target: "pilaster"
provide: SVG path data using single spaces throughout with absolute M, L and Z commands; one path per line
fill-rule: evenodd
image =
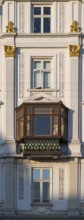
M 69 215 L 77 215 L 79 214 L 78 205 L 78 159 L 76 158 L 71 161 L 70 162 L 70 188 L 69 203 Z
M 71 45 L 69 46 L 70 60 L 70 102 L 69 119 L 69 142 L 70 140 L 69 149 L 69 154 L 71 154 L 73 156 L 79 155 L 80 156 L 81 154 L 80 143 L 78 129 L 79 124 L 78 123 L 79 119 L 78 112 L 79 108 L 78 103 L 78 95 L 79 97 L 78 91 L 79 87 L 78 89 L 78 83 L 79 67 L 79 57 L 80 49 L 80 45 Z
M 5 205 L 4 214 L 7 215 L 14 215 L 15 211 L 15 176 L 14 163 L 14 159 L 12 158 L 8 159 L 6 159 L 5 162 L 5 190 L 4 188 L 5 196 Z
M 5 60 L 6 66 L 5 66 L 6 82 L 6 101 L 5 99 L 6 107 L 6 132 L 5 130 L 6 134 L 6 141 L 12 141 L 13 143 L 14 139 L 14 47 L 12 46 L 4 46 Z

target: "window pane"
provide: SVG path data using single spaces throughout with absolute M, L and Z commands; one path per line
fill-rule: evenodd
M 43 182 L 43 202 L 49 202 L 49 182 Z
M 43 69 L 50 70 L 50 61 L 44 61 L 43 64 Z
M 61 117 L 61 136 L 64 136 L 64 119 L 65 118 Z
M 50 33 L 50 18 L 44 18 L 44 31 L 42 32 L 46 33 Z
M 44 7 L 44 14 L 46 15 L 50 15 L 50 7 Z
M 24 131 L 23 133 L 24 129 L 24 121 L 22 117 L 20 120 L 20 136 L 21 138 L 24 134 L 23 135 Z
M 41 31 L 41 18 L 34 18 L 34 33 L 40 33 Z
M 32 183 L 33 185 L 33 193 L 32 194 L 33 198 L 33 202 L 40 202 L 40 183 L 38 182 L 34 182 Z
M 34 61 L 34 69 L 40 69 L 41 67 L 41 61 Z
M 49 135 L 50 133 L 50 116 L 39 116 L 35 115 L 34 118 L 34 135 Z
M 49 169 L 45 169 L 44 171 L 43 169 L 43 180 L 49 180 L 50 176 L 50 174 Z
M 58 135 L 58 116 L 54 116 L 53 119 L 53 135 Z
M 34 15 L 40 15 L 41 13 L 41 8 L 39 7 L 34 7 Z
M 42 87 L 41 86 L 41 77 L 39 69 L 38 71 L 34 71 L 34 88 Z
M 49 80 L 49 76 L 50 74 L 48 72 L 44 72 L 44 76 L 43 85 L 44 88 L 50 88 Z
M 33 180 L 40 180 L 40 170 L 38 169 L 33 169 L 33 175 L 32 173 L 33 177 L 32 176 Z

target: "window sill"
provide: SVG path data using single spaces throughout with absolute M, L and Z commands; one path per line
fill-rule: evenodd
M 46 207 L 44 206 L 50 207 L 54 205 L 50 203 L 32 203 L 31 206 L 34 207 L 39 207 L 37 206 L 42 207 Z
M 38 89 L 31 89 L 26 91 L 37 92 L 37 91 L 41 92 L 39 91 L 43 92 L 47 91 L 48 92 L 53 92 L 57 90 L 55 90 L 50 88 L 46 89 L 40 89 L 36 88 Z

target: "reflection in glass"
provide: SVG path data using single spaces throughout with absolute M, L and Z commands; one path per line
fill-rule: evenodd
M 40 183 L 38 182 L 33 182 L 33 194 L 32 192 L 33 196 L 33 202 L 40 202 Z
M 50 174 L 49 169 L 44 169 L 43 172 L 43 180 L 49 180 L 50 178 Z
M 40 170 L 38 169 L 33 169 L 33 180 L 40 180 Z
M 49 82 L 49 73 L 48 72 L 44 72 L 44 80 L 43 85 L 44 83 L 44 88 L 49 88 L 50 87 Z
M 40 70 L 36 70 L 38 71 L 34 71 L 34 88 L 41 87 L 41 77 Z
M 49 115 L 43 116 L 44 115 L 40 116 L 36 115 L 34 117 L 34 135 L 50 135 L 50 116 Z
M 41 8 L 39 7 L 34 7 L 34 15 L 40 15 L 41 13 Z
M 61 136 L 64 136 L 64 119 L 65 118 L 61 117 Z
M 58 135 L 58 116 L 54 116 L 53 119 L 53 135 Z
M 34 33 L 40 33 L 41 31 L 41 18 L 34 18 Z
M 44 31 L 42 32 L 46 33 L 50 33 L 50 18 L 44 18 Z
M 49 202 L 49 182 L 43 182 L 43 202 Z
M 22 137 L 24 133 L 23 131 L 24 129 L 24 123 L 23 116 L 20 120 L 20 137 Z
M 44 14 L 46 15 L 50 15 L 50 7 L 44 7 Z

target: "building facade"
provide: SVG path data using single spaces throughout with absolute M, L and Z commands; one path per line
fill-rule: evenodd
M 84 1 L 75 0 L 64 1 L 56 0 L 43 1 L 11 0 L 0 0 L 0 88 L 0 219 L 12 217 L 13 218 L 43 219 L 72 218 L 83 218 L 84 212 L 84 124 L 84 38 Z

